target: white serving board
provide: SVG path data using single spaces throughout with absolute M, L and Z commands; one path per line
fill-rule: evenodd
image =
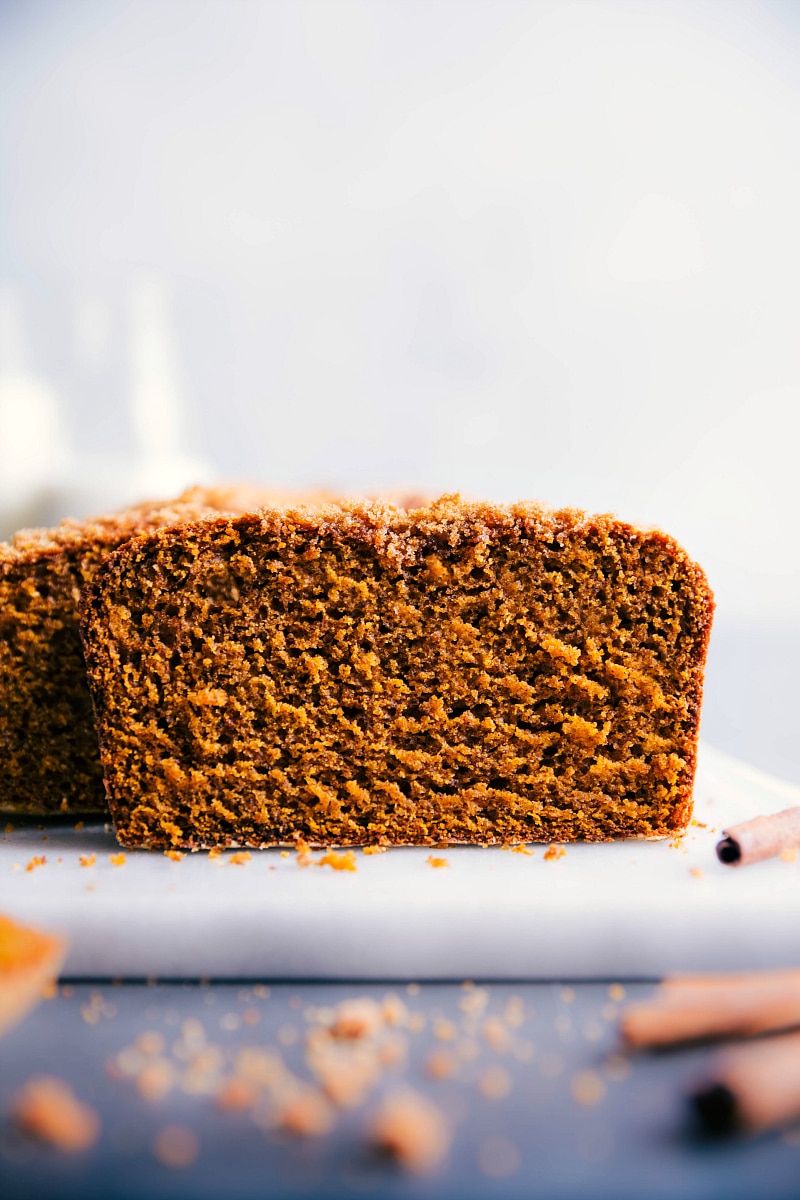
M 680 843 L 638 841 L 569 845 L 563 858 L 546 862 L 542 845 L 532 857 L 497 848 L 459 847 L 433 853 L 448 858 L 448 868 L 434 868 L 427 861 L 430 849 L 396 849 L 370 857 L 358 852 L 356 873 L 315 866 L 300 869 L 295 854 L 283 858 L 278 850 L 255 852 L 244 867 L 200 852 L 175 863 L 160 853 L 127 851 L 123 867 L 110 864 L 119 847 L 101 823 L 77 832 L 71 825 L 19 826 L 0 839 L 0 909 L 18 919 L 68 934 L 71 946 L 64 973 L 78 977 L 397 979 L 649 978 L 680 970 L 724 970 L 800 964 L 800 862 L 773 860 L 744 869 L 719 865 L 714 849 L 721 827 L 800 803 L 800 790 L 703 746 L 695 789 L 695 823 Z M 78 855 L 96 854 L 96 865 L 82 868 Z M 28 871 L 30 858 L 44 854 L 47 863 Z

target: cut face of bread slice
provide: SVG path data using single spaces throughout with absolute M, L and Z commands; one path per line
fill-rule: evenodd
M 207 521 L 135 539 L 107 559 L 84 596 L 83 634 L 111 811 L 120 841 L 129 846 L 269 845 L 301 839 L 316 845 L 483 843 L 674 835 L 689 823 L 705 654 L 714 604 L 704 574 L 671 538 L 615 520 L 528 504 L 506 507 L 465 503 L 452 496 L 411 512 L 378 504 L 265 510 L 261 515 Z
M 79 813 L 106 809 L 97 741 L 80 640 L 78 605 L 81 590 L 108 554 L 136 534 L 218 512 L 241 512 L 275 500 L 276 493 L 249 487 L 192 489 L 174 501 L 150 503 L 107 517 L 80 522 L 68 521 L 52 530 L 23 531 L 8 544 L 0 544 L 0 813 Z
M 0 915 L 0 1037 L 21 1019 L 39 1002 L 47 986 L 57 979 L 66 951 L 66 943 L 61 939 L 15 923 L 8 917 Z

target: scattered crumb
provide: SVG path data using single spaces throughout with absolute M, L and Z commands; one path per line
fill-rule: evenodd
M 694 877 L 700 879 L 704 877 L 704 873 L 702 869 L 698 867 L 691 868 L 689 873 Z
M 310 1054 L 309 1065 L 319 1081 L 327 1097 L 337 1106 L 347 1108 L 355 1107 L 362 1103 L 371 1089 L 377 1081 L 380 1071 L 380 1064 L 374 1052 L 364 1059 L 338 1053 L 323 1053 Z
M 100 1130 L 100 1120 L 95 1110 L 77 1099 L 69 1085 L 58 1078 L 46 1076 L 30 1079 L 12 1102 L 15 1121 L 19 1128 L 29 1135 L 66 1152 L 78 1152 L 86 1149 L 96 1141 Z
M 208 850 L 207 857 L 211 860 L 219 858 L 221 856 L 222 852 L 221 848 L 217 847 L 213 847 Z
M 84 828 L 84 821 L 79 821 L 75 823 L 74 828 L 77 831 L 82 831 Z
M 615 983 L 610 984 L 608 991 L 609 999 L 615 1002 L 619 1002 L 625 999 L 626 995 L 625 988 L 619 983 Z
M 478 1161 L 481 1171 L 490 1178 L 506 1178 L 516 1173 L 521 1165 L 521 1157 L 517 1146 L 504 1135 L 496 1134 L 487 1138 L 481 1143 L 478 1153 Z
M 400 1034 L 390 1033 L 383 1041 L 378 1048 L 378 1058 L 381 1065 L 387 1067 L 398 1066 L 406 1061 L 408 1050 L 407 1041 Z
M 528 856 L 532 856 L 535 854 L 535 850 L 523 844 L 511 846 L 512 852 Z
M 5 834 L 11 834 L 14 830 L 14 826 L 12 823 L 8 822 L 5 827 Z
M 425 1065 L 426 1074 L 433 1079 L 443 1079 L 450 1078 L 456 1074 L 458 1069 L 458 1060 L 452 1052 L 443 1048 L 432 1050 L 427 1057 Z
M 572 1095 L 576 1102 L 585 1106 L 593 1106 L 600 1102 L 606 1094 L 606 1087 L 601 1077 L 594 1071 L 588 1070 L 579 1073 L 572 1081 L 571 1086 Z
M 124 852 L 113 855 L 110 855 L 110 862 L 112 866 L 119 867 L 125 864 L 126 860 L 126 856 Z
M 508 1032 L 502 1021 L 497 1017 L 490 1017 L 483 1023 L 482 1030 L 483 1035 L 491 1047 L 497 1051 L 503 1051 L 508 1048 L 509 1038 Z
M 254 1106 L 260 1095 L 260 1089 L 254 1081 L 237 1076 L 232 1076 L 225 1081 L 217 1092 L 214 1099 L 215 1106 L 224 1111 L 235 1111 L 248 1109 Z
M 460 1060 L 465 1061 L 472 1061 L 476 1059 L 480 1052 L 480 1048 L 477 1042 L 472 1039 L 465 1039 L 459 1043 L 456 1048 L 456 1052 Z
M 491 1066 L 484 1071 L 479 1082 L 480 1092 L 488 1099 L 497 1100 L 505 1098 L 511 1092 L 512 1082 L 510 1074 L 506 1069 L 500 1066 Z
M 136 1039 L 135 1046 L 139 1053 L 146 1057 L 154 1057 L 163 1053 L 165 1044 L 165 1040 L 162 1034 L 156 1031 L 145 1031 Z
M 316 863 L 317 866 L 329 866 L 333 869 L 339 871 L 343 870 L 353 872 L 357 871 L 356 853 L 352 850 L 348 850 L 343 852 L 329 851 L 320 858 Z
M 340 1039 L 361 1039 L 375 1036 L 383 1027 L 384 1017 L 381 1007 L 370 996 L 343 1000 L 336 1008 L 330 1030 L 333 1037 Z
M 623 1055 L 619 1054 L 612 1054 L 606 1060 L 604 1066 L 605 1072 L 609 1079 L 615 1082 L 621 1082 L 630 1076 L 631 1068 L 629 1059 Z
M 397 1026 L 401 1026 L 406 1024 L 408 1017 L 408 1011 L 407 1007 L 399 996 L 394 993 L 387 993 L 384 997 L 382 1003 L 382 1012 L 384 1020 L 388 1025 Z
M 691 824 L 692 826 L 705 829 L 707 828 L 707 824 L 696 819 L 692 819 Z
M 781 852 L 780 857 L 781 861 L 789 863 L 796 861 L 798 853 L 797 848 L 786 848 Z
M 257 984 L 252 987 L 252 992 L 255 997 L 262 999 L 268 999 L 271 993 L 268 986 L 261 984 Z
M 10 868 L 11 871 L 17 871 L 21 870 L 21 865 L 18 863 L 13 863 Z
M 96 861 L 96 854 L 92 853 L 92 854 L 79 856 L 79 863 L 81 867 L 90 867 L 95 865 Z
M 161 1100 L 174 1087 L 176 1080 L 176 1073 L 173 1065 L 167 1058 L 153 1058 L 145 1064 L 136 1077 L 136 1090 L 142 1098 L 149 1101 Z
M 433 1033 L 436 1038 L 441 1041 L 451 1041 L 455 1040 L 457 1032 L 457 1027 L 451 1020 L 439 1018 L 433 1022 Z
M 442 1112 L 426 1098 L 413 1091 L 394 1093 L 385 1099 L 373 1124 L 372 1141 L 379 1149 L 393 1158 L 402 1166 L 412 1171 L 423 1172 L 433 1169 L 442 1161 L 448 1152 L 452 1136 L 450 1126 Z
M 245 865 L 251 861 L 252 856 L 249 851 L 241 851 L 231 855 L 229 862 L 233 865 Z
M 574 1002 L 576 997 L 576 994 L 573 988 L 569 987 L 565 987 L 561 989 L 561 999 L 566 1004 L 570 1004 Z
M 198 1157 L 200 1148 L 197 1136 L 192 1130 L 183 1126 L 168 1126 L 159 1132 L 153 1143 L 153 1153 L 155 1157 L 162 1165 L 174 1168 L 185 1168 L 191 1166 Z
M 366 855 L 373 855 L 387 852 L 388 847 L 384 845 L 363 846 L 363 853 Z
M 449 866 L 449 860 L 444 857 L 440 857 L 429 855 L 425 861 L 433 868 L 443 868 Z
M 298 1136 L 320 1136 L 329 1132 L 333 1126 L 335 1119 L 334 1109 L 320 1090 L 307 1085 L 296 1085 L 278 1108 L 276 1116 L 279 1127 Z
M 518 1028 L 522 1026 L 524 1022 L 524 1006 L 521 996 L 513 995 L 508 1000 L 503 1014 L 506 1024 L 513 1028 Z
M 559 846 L 555 844 L 551 844 L 545 852 L 544 857 L 544 861 L 555 861 L 565 856 L 566 854 L 566 850 L 563 846 Z
M 185 854 L 179 850 L 173 849 L 169 849 L 164 852 L 166 857 L 173 861 L 177 862 L 182 860 Z
M 289 851 L 284 849 L 280 851 L 280 856 L 283 858 L 287 858 L 291 855 Z
M 43 856 L 33 856 L 26 866 L 26 872 L 32 872 L 33 870 L 46 864 L 46 856 L 42 855 Z

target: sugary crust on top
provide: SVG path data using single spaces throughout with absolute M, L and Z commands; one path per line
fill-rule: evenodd
M 90 517 L 83 520 L 67 519 L 53 528 L 38 528 L 21 530 L 7 543 L 0 542 L 0 562 L 22 564 L 63 552 L 79 552 L 84 548 L 112 548 L 136 535 L 222 513 L 239 513 L 257 510 L 265 505 L 297 502 L 299 496 L 253 485 L 240 484 L 211 487 L 192 487 L 173 500 L 148 500 L 115 513 Z

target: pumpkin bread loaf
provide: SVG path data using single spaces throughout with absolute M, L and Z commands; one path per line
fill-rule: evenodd
M 689 823 L 703 674 L 714 601 L 702 570 L 664 533 L 639 530 L 614 518 L 524 503 L 504 508 L 447 497 L 411 511 L 377 503 L 263 509 L 260 514 L 217 518 L 139 536 L 108 557 L 84 592 L 82 629 L 110 806 L 119 839 L 129 847 L 265 846 L 302 840 L 313 845 L 496 843 L 675 835 Z
M 106 809 L 97 739 L 80 641 L 78 603 L 81 589 L 109 553 L 134 535 L 211 513 L 244 511 L 275 498 L 277 493 L 243 486 L 189 490 L 174 501 L 148 503 L 110 516 L 82 521 L 66 521 L 53 530 L 23 530 L 9 543 L 0 543 L 0 813 L 82 813 Z

